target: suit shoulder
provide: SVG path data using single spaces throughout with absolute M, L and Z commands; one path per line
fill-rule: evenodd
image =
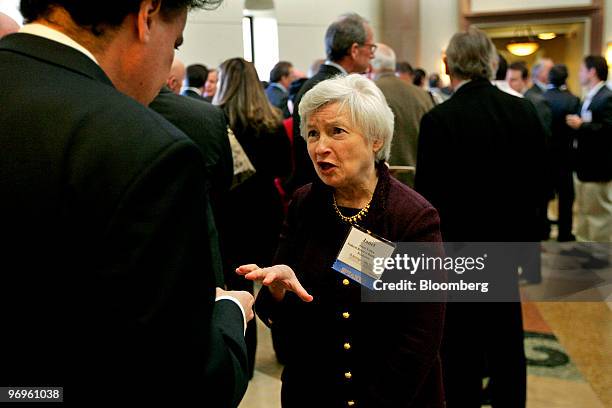
M 394 202 L 401 203 L 401 207 L 402 211 L 406 216 L 410 215 L 414 215 L 419 213 L 426 209 L 434 209 L 434 207 L 420 194 L 408 186 L 394 178 L 391 176 L 389 186 L 389 201 Z
M 612 98 L 612 90 L 606 85 L 604 85 L 600 91 L 603 97 L 607 99 L 610 98 Z
M 190 97 L 177 95 L 170 92 L 164 92 L 159 94 L 149 106 L 164 117 L 171 117 L 175 114 L 179 115 L 186 120 L 190 120 L 197 123 L 211 119 L 217 121 L 224 121 L 224 113 L 220 108 L 204 100 L 200 100 Z

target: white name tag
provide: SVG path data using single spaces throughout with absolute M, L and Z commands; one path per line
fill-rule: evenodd
M 374 258 L 386 258 L 391 257 L 395 249 L 395 244 L 380 238 L 374 236 L 370 233 L 359 228 L 352 226 L 342 248 L 339 253 L 337 259 L 333 264 L 332 268 L 364 286 L 373 289 L 373 282 L 378 279 L 383 274 L 374 272 Z

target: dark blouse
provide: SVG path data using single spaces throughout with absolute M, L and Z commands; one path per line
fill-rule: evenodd
M 274 264 L 286 264 L 292 267 L 301 283 L 315 297 L 312 303 L 301 302 L 293 293 L 287 293 L 282 302 L 274 302 L 266 286 L 261 289 L 256 302 L 256 313 L 265 323 L 281 333 L 289 356 L 283 375 L 282 403 L 284 407 L 320 406 L 325 407 L 443 407 L 439 349 L 443 325 L 444 305 L 439 303 L 361 303 L 359 285 L 331 268 L 351 227 L 335 214 L 332 203 L 332 189 L 318 180 L 296 191 L 284 226 Z M 392 241 L 441 242 L 438 213 L 423 197 L 390 176 L 385 164 L 377 165 L 379 178 L 368 214 L 360 225 L 377 235 Z
M 239 289 L 246 287 L 235 284 L 246 281 L 233 272 L 238 266 L 250 263 L 262 265 L 270 265 L 278 244 L 278 239 L 283 222 L 283 208 L 280 195 L 275 186 L 274 178 L 286 176 L 290 171 L 290 145 L 281 122 L 273 131 L 257 133 L 250 131 L 235 131 L 235 135 L 251 161 L 256 170 L 255 174 L 228 193 L 223 204 L 224 223 L 222 233 L 222 252 L 224 257 L 226 276 L 226 282 L 230 288 Z

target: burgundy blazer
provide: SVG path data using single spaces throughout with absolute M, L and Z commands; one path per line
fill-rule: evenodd
M 318 180 L 296 191 L 285 223 L 275 261 L 292 267 L 302 284 L 315 297 L 312 303 L 302 302 L 291 292 L 280 302 L 274 302 L 266 286 L 261 289 L 256 302 L 256 313 L 269 326 L 273 326 L 280 334 L 289 356 L 283 375 L 282 403 L 284 407 L 316 406 L 345 407 L 351 400 L 359 407 L 442 407 L 444 402 L 439 354 L 445 307 L 442 303 L 361 303 L 360 286 L 331 268 L 349 231 L 349 225 L 339 219 L 332 206 L 332 189 Z M 420 195 L 390 176 L 386 166 L 380 163 L 377 167 L 379 178 L 369 211 L 361 226 L 391 241 L 441 242 L 438 212 Z

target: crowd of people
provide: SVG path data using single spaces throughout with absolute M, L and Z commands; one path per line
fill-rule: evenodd
M 483 377 L 489 377 L 487 394 L 493 407 L 524 407 L 526 402 L 526 364 L 520 303 L 362 303 L 360 283 L 331 268 L 352 230 L 393 242 L 534 242 L 550 239 L 549 200 L 558 195 L 558 241 L 612 242 L 612 92 L 606 85 L 608 67 L 603 56 L 585 56 L 578 75 L 587 92 L 583 103 L 567 89 L 568 67 L 542 58 L 529 70 L 525 62 L 506 63 L 487 34 L 473 27 L 450 38 L 444 58 L 451 84 L 397 59 L 392 47 L 376 41 L 370 22 L 355 13 L 343 14 L 328 26 L 324 40 L 326 54 L 305 76 L 288 61 L 279 61 L 263 82 L 252 63 L 237 56 L 212 69 L 202 64 L 185 65 L 175 57 L 189 10 L 217 8 L 219 0 L 133 0 L 107 3 L 101 11 L 75 1 L 23 0 L 20 8 L 27 24 L 20 28 L 0 17 L 0 78 L 7 85 L 0 96 L 2 225 L 7 238 L 0 284 L 0 314 L 8 329 L 1 342 L 8 352 L 0 369 L 0 384 L 63 386 L 66 400 L 194 401 L 213 407 L 237 407 L 253 375 L 257 345 L 255 312 L 271 330 L 275 352 L 284 369 L 280 399 L 284 407 L 480 407 L 484 397 Z M 519 293 L 518 260 L 498 270 Z M 610 264 L 606 253 L 588 253 L 587 265 L 599 268 Z M 253 281 L 263 284 L 255 300 Z M 525 278 L 538 283 L 538 273 Z M 573 221 L 574 198 L 579 212 Z

